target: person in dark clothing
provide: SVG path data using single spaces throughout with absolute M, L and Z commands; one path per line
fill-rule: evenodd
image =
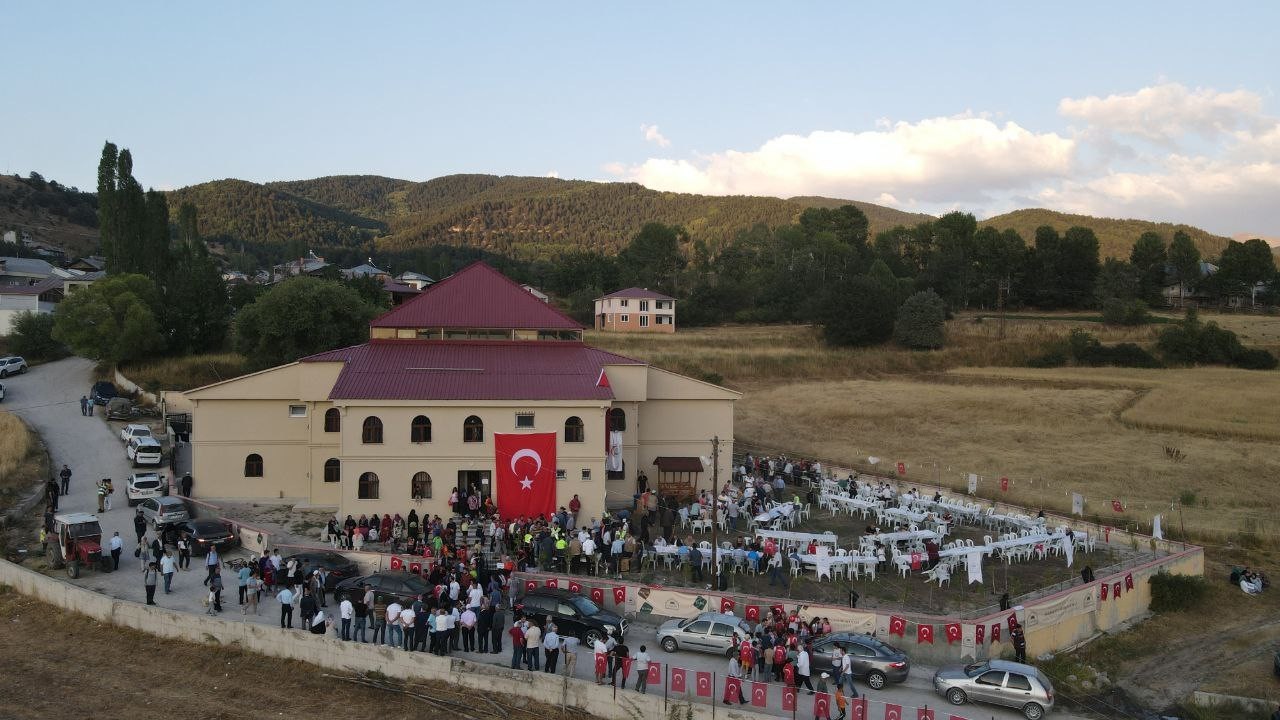
M 318 606 L 316 599 L 310 591 L 310 589 L 304 586 L 301 601 L 300 599 L 299 609 L 301 617 L 306 619 L 307 623 L 315 616 Z
M 624 670 L 624 659 L 630 656 L 629 650 L 625 644 L 619 642 L 610 653 L 609 658 L 611 667 L 610 674 L 610 684 L 616 688 L 618 676 Z M 623 687 L 625 688 L 627 678 L 624 674 L 622 678 Z
M 497 654 L 502 652 L 502 637 L 505 631 L 505 612 L 500 608 L 493 608 L 492 622 L 490 627 L 491 639 L 491 646 L 489 652 L 492 654 Z
M 69 494 L 69 481 L 73 473 L 65 463 L 59 474 L 61 481 L 61 494 L 65 495 Z
M 1021 625 L 1015 625 L 1012 629 L 1010 634 L 1015 653 L 1015 661 L 1019 663 L 1026 663 L 1026 639 Z
M 60 492 L 58 483 L 52 479 L 49 479 L 46 484 L 46 494 L 48 499 L 48 503 L 56 513 L 58 509 Z
M 137 542 L 140 544 L 146 531 L 147 525 L 146 520 L 141 509 L 138 509 L 133 519 L 133 523 L 137 537 Z
M 489 652 L 490 636 L 493 626 L 494 609 L 489 603 L 487 598 L 482 600 L 482 606 L 477 615 L 476 635 L 478 643 L 476 650 L 481 653 L 485 653 Z
M 193 481 L 192 477 L 190 473 L 185 473 L 180 482 L 181 492 L 184 497 L 191 497 Z

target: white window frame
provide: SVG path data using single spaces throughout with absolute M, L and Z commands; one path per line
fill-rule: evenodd
M 629 300 L 627 299 L 622 299 L 619 301 L 621 307 L 628 307 L 629 305 Z
M 305 418 L 307 415 L 307 409 L 306 405 L 290 404 L 288 408 L 289 417 L 294 418 Z
M 649 302 L 646 300 L 641 300 L 639 304 L 639 310 L 642 312 L 647 312 L 649 309 Z
M 625 324 L 629 322 L 629 315 L 625 314 L 621 314 L 623 315 L 620 315 L 620 322 Z
M 525 411 L 515 412 L 514 427 L 517 429 L 533 429 L 535 426 L 535 413 Z M 521 424 L 521 419 L 528 417 L 528 424 Z

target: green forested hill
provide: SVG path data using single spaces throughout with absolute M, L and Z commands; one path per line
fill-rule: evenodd
M 867 202 L 817 196 L 798 196 L 790 198 L 791 202 L 797 203 L 805 207 L 815 207 L 832 209 L 851 204 L 859 208 L 868 217 L 872 237 L 881 230 L 891 228 L 898 225 L 911 226 L 937 218 L 929 214 L 909 212 Z
M 1153 231 L 1161 235 L 1167 244 L 1178 230 L 1185 232 L 1193 239 L 1204 258 L 1217 258 L 1229 242 L 1229 238 L 1215 235 L 1198 228 L 1182 224 L 1162 223 L 1132 219 L 1116 219 L 1064 213 L 1043 209 L 1024 209 L 993 217 L 979 222 L 979 226 L 991 226 L 1001 230 L 1010 229 L 1017 230 L 1029 245 L 1033 244 L 1036 227 L 1050 224 L 1061 233 L 1073 226 L 1087 227 L 1093 230 L 1099 242 L 1101 257 L 1128 259 L 1134 243 L 1141 234 L 1148 231 Z
M 379 220 L 384 220 L 403 211 L 402 199 L 406 190 L 416 184 L 414 182 L 372 175 L 355 176 L 330 176 L 307 180 L 287 181 L 266 183 L 267 187 L 275 189 L 356 215 Z

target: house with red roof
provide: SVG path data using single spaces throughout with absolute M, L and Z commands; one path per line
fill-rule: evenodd
M 594 326 L 596 330 L 624 332 L 648 332 L 675 333 L 675 298 L 643 288 L 632 287 L 605 295 L 595 300 Z
M 579 497 L 583 522 L 609 508 L 629 507 L 638 489 L 678 477 L 669 469 L 680 466 L 678 492 L 709 486 L 713 470 L 700 459 L 711 455 L 712 438 L 720 437 L 720 474 L 730 476 L 733 441 L 733 407 L 739 393 L 584 344 L 582 325 L 480 261 L 431 286 L 370 322 L 369 342 L 313 355 L 288 364 L 185 392 L 193 415 L 192 458 L 195 487 L 206 497 L 287 501 L 334 507 L 342 517 L 390 513 L 453 516 L 449 500 L 455 490 L 495 504 L 503 514 L 521 509 L 528 490 L 542 488 L 558 508 Z M 512 473 L 525 473 L 516 487 L 505 485 Z

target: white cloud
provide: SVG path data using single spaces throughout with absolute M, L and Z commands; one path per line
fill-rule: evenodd
M 560 176 L 559 172 L 555 170 L 551 170 L 545 173 L 544 177 L 549 178 L 559 178 Z
M 653 143 L 660 147 L 667 147 L 671 145 L 670 140 L 661 134 L 657 125 L 641 124 L 640 129 L 645 141 Z
M 1059 113 L 1066 117 L 1081 120 L 1094 129 L 1132 135 L 1159 142 L 1174 141 L 1189 133 L 1212 137 L 1228 133 L 1238 128 L 1254 127 L 1262 106 L 1262 100 L 1257 94 L 1243 90 L 1221 92 L 1206 88 L 1189 89 L 1179 83 L 1163 83 L 1123 95 L 1093 96 L 1079 99 L 1065 98 L 1059 102 Z
M 759 194 L 783 196 L 817 194 L 856 198 L 891 195 L 907 203 L 918 201 L 941 202 L 982 199 L 988 191 L 1021 187 L 1032 181 L 1067 175 L 1073 165 L 1074 141 L 1054 133 L 1035 134 L 1011 122 L 999 125 L 985 118 L 964 115 L 929 119 L 915 123 L 899 122 L 886 129 L 860 132 L 818 131 L 805 135 L 784 135 L 768 141 L 754 151 L 729 150 L 689 159 L 652 158 L 639 165 L 627 167 L 621 176 L 656 189 L 713 194 Z

